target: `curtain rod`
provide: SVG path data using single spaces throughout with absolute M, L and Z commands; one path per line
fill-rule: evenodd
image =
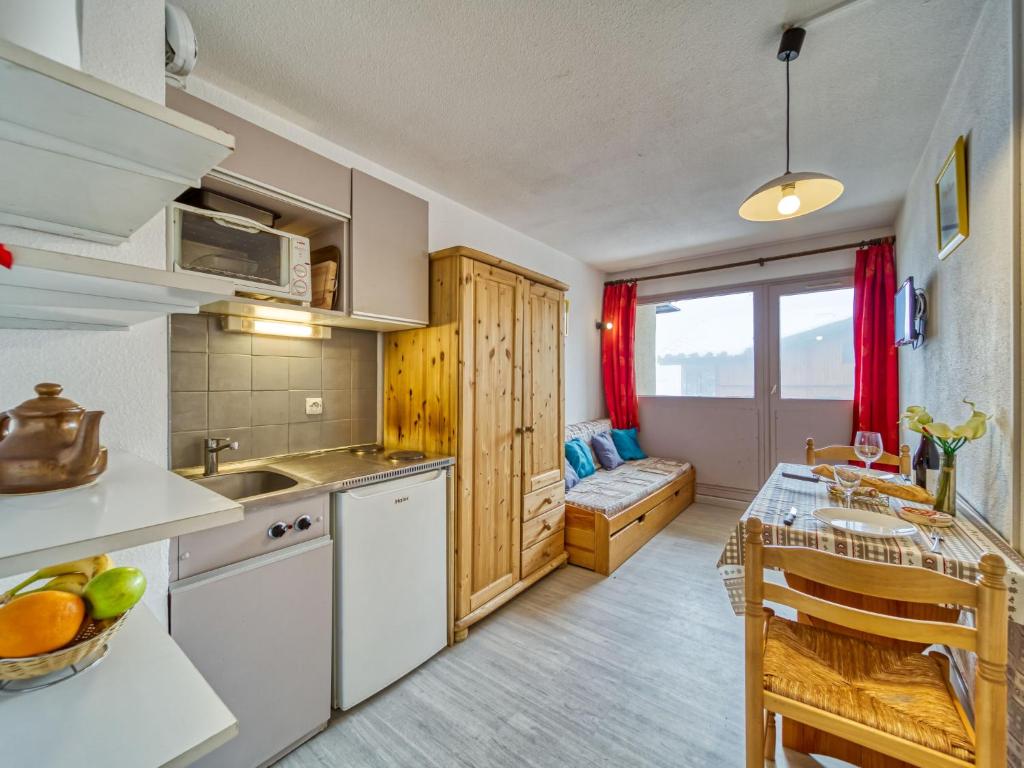
M 606 281 L 604 285 L 612 285 L 683 276 L 739 267 L 757 265 L 763 267 L 766 263 L 801 257 L 886 243 L 895 243 L 895 237 L 884 237 L 852 243 L 802 251 L 768 257 L 764 257 L 726 264 L 703 267 L 680 271 Z

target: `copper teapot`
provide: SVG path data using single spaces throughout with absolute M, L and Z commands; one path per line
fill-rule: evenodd
M 76 487 L 93 481 L 106 469 L 107 452 L 99 443 L 99 424 L 104 411 L 88 411 L 69 399 L 61 397 L 62 387 L 54 383 L 40 383 L 34 388 L 38 396 L 0 415 L 0 493 L 28 493 Z

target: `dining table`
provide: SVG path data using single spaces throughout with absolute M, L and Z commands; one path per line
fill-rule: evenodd
M 763 524 L 765 546 L 805 547 L 846 557 L 901 566 L 925 568 L 974 583 L 978 577 L 980 556 L 991 551 L 1001 555 L 1007 563 L 1010 661 L 1008 715 L 1008 767 L 1024 768 L 1024 592 L 1024 560 L 989 527 L 982 517 L 961 513 L 955 516 L 951 526 L 940 528 L 914 524 L 911 535 L 884 537 L 857 533 L 830 525 L 814 515 L 817 509 L 845 506 L 843 501 L 830 493 L 828 480 L 813 474 L 807 465 L 781 463 L 776 467 L 748 507 L 728 539 L 716 565 L 735 614 L 744 614 L 744 560 L 743 544 L 746 521 L 756 516 Z M 798 751 L 832 755 L 841 759 L 850 757 L 840 749 L 831 751 L 828 736 L 783 719 L 782 745 Z M 849 507 L 890 516 L 904 525 L 897 512 L 906 505 L 921 506 L 884 493 L 873 499 L 855 492 Z M 944 606 L 893 605 L 893 613 L 918 618 L 971 622 L 970 614 Z M 954 664 L 969 692 L 973 675 L 973 654 L 954 652 Z M 800 581 L 789 585 L 827 599 L 836 599 L 835 590 Z M 876 604 L 859 606 L 872 610 L 888 610 Z M 888 482 L 909 482 L 896 475 Z M 905 765 L 895 760 L 892 765 Z

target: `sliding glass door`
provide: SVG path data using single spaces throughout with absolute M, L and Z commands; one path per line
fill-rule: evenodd
M 769 337 L 771 346 L 768 357 L 768 417 L 770 424 L 769 472 L 779 462 L 803 462 L 806 437 L 813 437 L 817 445 L 850 444 L 854 374 L 853 327 L 853 296 L 852 279 L 781 284 L 769 287 Z
M 651 453 L 687 459 L 697 468 L 700 492 L 740 499 L 752 497 L 779 461 L 802 461 L 804 441 L 811 435 L 821 445 L 849 440 L 853 379 L 852 320 L 852 277 L 846 276 L 745 286 L 671 296 L 638 306 L 636 337 L 636 368 L 643 442 Z

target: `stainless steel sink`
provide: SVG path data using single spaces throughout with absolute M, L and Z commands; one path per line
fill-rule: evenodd
M 298 481 L 286 475 L 271 470 L 251 470 L 194 478 L 195 482 L 215 492 L 234 500 L 239 500 L 289 488 L 297 485 Z

